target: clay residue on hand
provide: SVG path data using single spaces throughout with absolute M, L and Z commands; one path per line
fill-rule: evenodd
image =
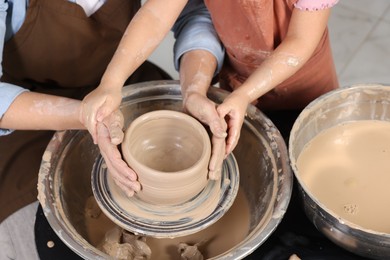
M 299 66 L 302 62 L 301 63 L 301 58 L 293 54 L 285 53 L 278 53 L 277 56 L 280 61 L 279 61 L 280 63 L 291 67 L 295 67 Z
M 269 89 L 268 89 L 271 84 L 273 80 L 273 73 L 274 75 L 273 68 L 270 66 L 265 64 L 263 67 L 264 68 L 262 74 L 262 81 L 258 82 L 257 83 L 254 87 L 249 89 L 246 94 L 252 102 L 253 101 L 254 101 L 262 95 L 266 93 Z
M 78 101 L 69 100 L 64 98 L 58 98 L 56 102 L 55 102 L 48 100 L 34 100 L 33 103 L 34 105 L 29 110 L 34 113 L 36 113 L 40 115 L 47 115 L 68 116 L 77 113 L 79 105 Z

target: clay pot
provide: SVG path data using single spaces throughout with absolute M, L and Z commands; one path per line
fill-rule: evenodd
M 141 184 L 141 191 L 136 194 L 142 201 L 149 203 L 161 205 L 175 205 L 183 203 L 189 200 L 198 194 L 207 185 L 208 165 L 211 153 L 211 145 L 209 136 L 203 125 L 194 118 L 186 114 L 180 112 L 168 110 L 158 110 L 143 114 L 132 122 L 129 127 L 125 132 L 125 137 L 122 146 L 123 157 L 129 165 L 138 175 L 139 180 Z

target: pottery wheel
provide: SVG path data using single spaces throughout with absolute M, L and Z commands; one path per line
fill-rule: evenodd
M 206 186 L 201 192 L 191 199 L 184 203 L 176 205 L 153 205 L 140 200 L 136 195 L 130 198 L 125 195 L 115 184 L 107 170 L 104 160 L 101 156 L 98 157 L 93 168 L 91 181 L 93 193 L 98 204 L 104 213 L 116 224 L 124 229 L 137 234 L 161 238 L 172 237 L 178 237 L 195 233 L 209 226 L 214 223 L 226 213 L 233 203 L 238 191 L 239 185 L 239 172 L 238 165 L 232 153 L 224 161 L 220 180 L 216 181 L 209 180 Z

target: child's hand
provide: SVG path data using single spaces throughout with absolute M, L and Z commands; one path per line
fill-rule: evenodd
M 108 170 L 116 184 L 130 197 L 134 195 L 134 192 L 138 192 L 141 188 L 140 184 L 137 180 L 137 174 L 123 161 L 117 146 L 119 144 L 123 141 L 124 134 L 122 129 L 124 122 L 122 114 L 118 109 L 104 119 L 103 122 L 97 122 L 97 142 L 101 153 L 107 166 Z
M 218 180 L 221 176 L 222 164 L 226 154 L 225 145 L 227 133 L 226 135 L 227 126 L 226 123 L 223 119 L 218 116 L 216 109 L 216 104 L 207 98 L 206 96 L 196 92 L 191 92 L 186 94 L 185 100 L 183 101 L 185 110 L 203 123 L 208 125 L 213 135 L 212 138 L 212 151 L 210 160 L 209 165 L 209 178 L 213 180 Z
M 241 96 L 233 91 L 223 102 L 223 103 L 218 106 L 217 109 L 219 116 L 227 121 L 228 129 L 228 138 L 226 144 L 226 153 L 228 154 L 232 152 L 236 146 L 238 142 L 240 135 L 241 129 L 249 102 L 248 98 L 245 96 Z
M 122 96 L 121 91 L 115 91 L 111 88 L 100 85 L 100 86 L 90 93 L 83 99 L 81 109 L 80 120 L 85 126 L 91 134 L 94 143 L 97 144 L 97 123 L 102 121 L 109 115 L 119 108 L 121 102 Z

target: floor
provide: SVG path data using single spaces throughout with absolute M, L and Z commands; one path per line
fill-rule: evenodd
M 337 72 L 339 76 L 340 86 L 348 86 L 353 84 L 376 83 L 390 85 L 390 1 L 386 0 L 341 0 L 333 9 L 329 23 L 329 27 L 332 46 Z
M 336 67 L 338 73 L 341 86 L 348 86 L 354 84 L 377 83 L 390 85 L 390 0 L 340 0 L 338 4 L 333 7 L 329 23 L 329 27 L 332 46 Z M 171 32 L 161 45 L 152 55 L 150 59 L 164 68 L 171 74 L 173 78 L 177 79 L 178 75 L 172 64 L 172 56 L 171 49 L 174 41 Z

